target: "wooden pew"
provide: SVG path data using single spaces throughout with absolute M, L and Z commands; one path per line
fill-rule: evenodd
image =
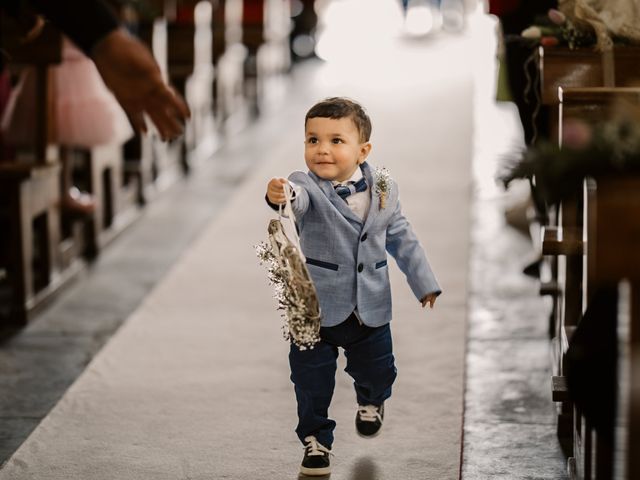
M 640 175 L 615 175 L 598 178 L 589 184 L 586 197 L 588 246 L 587 253 L 587 288 L 593 290 L 599 286 L 623 283 L 618 301 L 617 330 L 618 334 L 617 403 L 617 418 L 615 424 L 615 448 L 599 439 L 595 431 L 583 422 L 582 438 L 589 436 L 591 445 L 586 445 L 578 455 L 576 465 L 576 478 L 591 478 L 595 480 L 616 479 L 634 479 L 640 477 L 640 460 L 637 454 L 640 444 L 640 252 L 637 245 L 640 234 Z
M 195 157 L 202 160 L 210 157 L 215 147 L 215 131 L 213 113 L 213 96 L 214 69 L 213 62 L 212 5 L 209 1 L 199 0 L 191 0 L 178 3 L 175 18 L 169 21 L 167 26 L 168 44 L 167 54 L 168 60 L 168 70 L 170 81 L 186 100 L 191 111 L 191 117 L 187 123 L 184 137 L 181 139 L 183 148 L 182 160 L 185 171 L 189 170 L 190 157 Z
M 293 24 L 290 34 L 290 44 L 292 61 L 297 61 L 309 58 L 314 55 L 315 40 L 313 37 L 318 18 L 315 9 L 315 0 L 301 0 L 291 12 Z
M 243 0 L 242 25 L 242 43 L 247 49 L 247 55 L 244 66 L 245 95 L 249 104 L 250 113 L 254 116 L 258 116 L 260 108 L 259 105 L 260 101 L 259 96 L 259 77 L 258 52 L 262 46 L 266 42 L 265 33 L 265 7 L 268 0 Z
M 176 141 L 169 143 L 162 142 L 152 126 L 149 133 L 145 135 L 137 134 L 124 146 L 125 168 L 125 174 L 139 183 L 138 198 L 139 204 L 144 205 L 178 180 L 183 177 L 187 170 L 183 157 L 184 148 L 181 141 Z M 147 17 L 142 16 L 136 28 L 138 37 L 152 52 L 164 76 L 168 76 L 168 26 L 164 13 L 176 2 L 163 2 L 155 0 L 149 3 L 154 7 L 151 11 L 157 16 Z
M 96 210 L 87 221 L 87 225 L 85 253 L 90 258 L 94 257 L 139 217 L 140 211 L 138 202 L 140 185 L 138 181 L 127 176 L 125 170 L 125 164 L 123 152 L 123 145 L 119 143 L 113 143 L 93 147 L 89 149 L 75 149 L 71 150 L 78 172 L 77 179 L 81 187 L 93 195 L 96 205 Z
M 19 157 L 6 163 L 0 163 L 0 229 L 3 233 L 0 245 L 0 294 L 3 300 L 0 309 L 0 325 L 4 327 L 21 326 L 61 288 L 65 285 L 83 268 L 78 245 L 71 240 L 61 241 L 60 192 L 60 168 L 57 162 L 57 149 L 49 143 L 50 115 L 49 109 L 50 101 L 49 66 L 61 62 L 61 36 L 59 32 L 47 24 L 40 36 L 31 43 L 23 43 L 19 32 L 9 19 L 3 16 L 0 28 L 0 43 L 8 54 L 12 67 L 23 66 L 35 66 L 36 84 L 35 140 L 33 145 L 23 147 L 19 153 Z
M 572 50 L 564 47 L 538 47 L 538 62 L 540 74 L 540 92 L 542 106 L 551 109 L 549 132 L 540 132 L 556 140 L 559 126 L 557 109 L 559 104 L 557 88 L 624 87 L 640 83 L 640 73 L 637 68 L 640 57 L 640 46 L 624 46 L 616 45 L 613 51 L 609 54 L 603 54 L 591 48 L 584 48 Z
M 612 470 L 610 446 L 599 441 L 594 433 L 594 429 L 571 403 L 566 390 L 564 362 L 573 334 L 588 302 L 590 290 L 611 278 L 611 273 L 604 274 L 610 266 L 617 272 L 623 271 L 615 267 L 626 263 L 629 253 L 616 245 L 617 238 L 625 237 L 623 218 L 613 211 L 612 204 L 614 198 L 608 179 L 599 179 L 600 193 L 606 196 L 606 201 L 595 202 L 593 193 L 590 189 L 588 197 L 582 194 L 564 200 L 560 206 L 558 223 L 544 229 L 543 253 L 554 256 L 557 263 L 556 280 L 560 294 L 556 297 L 553 375 L 552 384 L 554 401 L 559 402 L 558 413 L 558 432 L 560 441 L 569 457 L 569 469 L 575 475 L 571 478 L 609 478 Z M 625 102 L 640 106 L 640 88 L 559 88 L 559 123 L 561 140 L 563 123 L 574 117 L 593 124 L 610 118 L 618 102 Z M 587 198 L 591 207 L 587 225 L 583 223 Z M 588 249 L 588 269 L 584 271 L 584 259 Z M 630 188 L 624 188 L 624 192 L 631 193 Z M 632 185 L 640 185 L 636 179 Z M 601 210 L 606 206 L 611 211 Z
M 615 428 L 615 443 L 613 455 L 613 479 L 634 479 L 640 477 L 640 458 L 637 454 L 640 448 L 640 373 L 637 369 L 640 365 L 640 357 L 638 332 L 640 327 L 640 288 L 639 283 L 635 277 L 632 281 L 626 280 L 620 283 L 619 291 L 617 323 L 618 331 L 618 348 L 619 354 L 618 365 L 617 398 Z
M 186 87 L 187 82 L 194 72 L 195 50 L 195 35 L 194 12 L 196 1 L 184 1 L 176 5 L 176 18 L 167 19 L 167 70 L 170 82 L 183 98 L 187 98 Z M 187 156 L 187 150 L 194 147 L 195 141 L 190 138 L 190 144 L 187 143 L 187 136 L 192 137 L 189 132 L 184 136 L 176 141 L 180 146 L 180 161 L 185 172 L 189 172 L 189 164 Z M 190 130 L 189 124 L 186 130 Z
M 245 94 L 249 103 L 251 113 L 255 116 L 273 99 L 277 102 L 284 92 L 283 76 L 289 70 L 291 63 L 291 55 L 289 47 L 290 17 L 290 6 L 288 2 L 281 0 L 243 0 L 242 42 L 247 47 L 248 53 L 244 68 Z
M 242 44 L 243 36 L 243 0 L 220 0 L 215 7 L 213 14 L 214 43 L 213 54 L 215 67 L 214 100 L 215 115 L 218 127 L 223 134 L 232 133 L 244 127 L 248 121 L 248 106 L 245 96 L 245 63 L 248 57 L 247 48 Z

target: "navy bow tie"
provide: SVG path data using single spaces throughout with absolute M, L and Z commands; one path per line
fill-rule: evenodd
M 367 183 L 365 177 L 362 178 L 356 182 L 351 181 L 346 185 L 336 185 L 334 188 L 336 192 L 345 202 L 348 196 L 357 192 L 364 192 L 367 188 Z

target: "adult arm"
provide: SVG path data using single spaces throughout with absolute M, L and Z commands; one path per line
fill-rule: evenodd
M 148 48 L 123 29 L 117 29 L 110 32 L 93 47 L 91 56 L 105 83 L 110 89 L 127 114 L 134 128 L 139 131 L 146 132 L 144 114 L 148 115 L 163 139 L 173 139 L 182 133 L 184 121 L 190 115 L 189 110 L 184 101 L 173 89 L 164 82 L 159 68 Z
M 62 31 L 81 49 L 90 57 L 94 46 L 110 32 L 117 29 L 119 25 L 118 19 L 113 11 L 107 4 L 100 0 L 30 0 L 33 7 L 48 19 Z
M 112 92 L 127 114 L 131 123 L 137 131 L 146 132 L 144 114 L 148 115 L 163 139 L 173 139 L 184 131 L 184 122 L 190 113 L 183 99 L 170 87 L 164 82 L 159 68 L 149 49 L 138 40 L 119 27 L 118 19 L 110 8 L 101 0 L 32 0 L 32 5 L 68 36 L 93 60 L 106 85 Z

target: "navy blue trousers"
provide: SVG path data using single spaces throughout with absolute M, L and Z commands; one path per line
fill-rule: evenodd
M 289 359 L 291 371 L 291 379 L 294 385 L 297 402 L 298 422 L 296 432 L 302 443 L 308 435 L 314 435 L 319 442 L 330 449 L 334 438 L 333 434 L 336 424 L 334 420 L 328 418 L 328 412 L 335 386 L 335 374 L 337 367 L 338 347 L 343 347 L 347 361 L 345 370 L 353 379 L 358 404 L 379 406 L 391 395 L 392 385 L 396 377 L 390 328 L 389 324 L 374 329 L 361 324 L 353 313 L 347 320 L 334 327 L 323 327 L 320 332 L 321 340 L 313 349 L 301 351 L 297 346 L 291 344 Z

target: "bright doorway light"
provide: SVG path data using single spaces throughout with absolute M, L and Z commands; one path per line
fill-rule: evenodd
M 405 27 L 408 34 L 416 36 L 422 36 L 427 34 L 433 30 L 434 26 L 434 17 L 432 7 L 424 2 L 420 2 L 417 4 L 419 2 L 410 2 L 405 21 Z
M 318 15 L 319 19 L 316 52 L 319 57 L 327 61 L 336 62 L 361 62 L 372 61 L 388 51 L 401 30 L 402 24 L 402 14 L 398 0 L 330 0 L 318 2 Z

